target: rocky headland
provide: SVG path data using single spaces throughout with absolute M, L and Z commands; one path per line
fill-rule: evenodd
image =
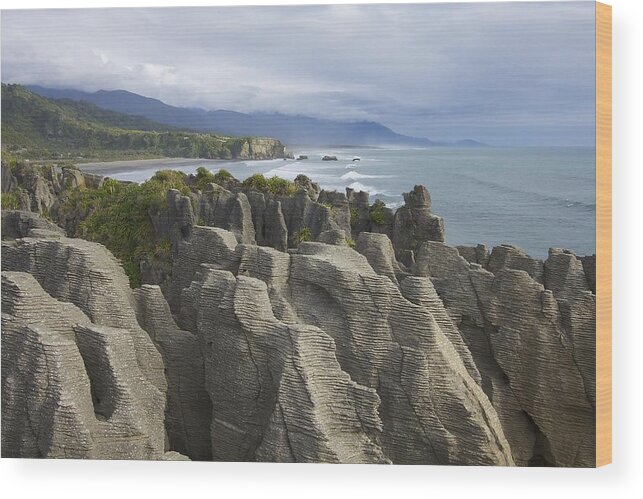
M 511 245 L 454 247 L 445 244 L 445 222 L 433 213 L 428 189 L 418 185 L 404 195 L 405 205 L 394 212 L 364 192 L 328 192 L 302 175 L 292 183 L 259 179 L 241 182 L 226 174 L 185 176 L 178 188 L 167 188 L 139 215 L 151 228 L 143 236 L 155 244 L 150 254 L 135 254 L 124 267 L 107 248 L 111 246 L 122 262 L 125 250 L 105 234 L 89 231 L 105 197 L 121 188 L 113 181 L 71 169 L 18 169 L 2 164 L 2 192 L 12 192 L 14 207 L 2 210 L 2 456 L 125 459 L 177 459 L 239 461 L 549 466 L 582 467 L 595 465 L 595 258 L 553 248 L 544 262 Z

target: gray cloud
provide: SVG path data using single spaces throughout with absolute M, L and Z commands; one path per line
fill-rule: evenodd
M 87 90 L 124 89 L 159 99 L 174 105 L 245 111 L 275 111 L 346 120 L 359 119 L 379 121 L 402 133 L 442 140 L 470 137 L 496 144 L 594 144 L 594 2 L 563 2 L 559 3 L 522 3 L 261 7 L 237 7 L 2 11 L 2 80 L 6 81 Z

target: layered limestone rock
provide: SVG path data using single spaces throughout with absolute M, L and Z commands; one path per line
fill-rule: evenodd
M 395 284 L 399 286 L 398 277 L 402 278 L 406 277 L 406 272 L 405 274 L 396 260 L 394 250 L 391 241 L 386 235 L 366 232 L 361 232 L 358 238 L 356 246 L 356 250 L 360 253 L 365 256 L 368 262 L 377 274 L 387 276 Z
M 323 232 L 342 230 L 348 240 L 356 240 L 361 232 L 380 233 L 393 240 L 396 257 L 406 265 L 412 265 L 415 251 L 420 243 L 427 240 L 444 240 L 442 219 L 431 214 L 429 194 L 424 187 L 418 186 L 410 193 L 406 194 L 406 205 L 395 213 L 378 199 L 370 206 L 367 192 L 355 192 L 349 189 L 344 193 L 321 190 L 318 185 L 303 175 L 299 175 L 294 183 L 299 190 L 294 195 L 286 196 L 261 192 L 245 187 L 233 178 L 227 182 L 229 189 L 217 184 L 209 184 L 200 192 L 184 195 L 175 190 L 168 192 L 168 215 L 153 221 L 159 237 L 169 235 L 174 243 L 189 236 L 193 226 L 197 224 L 225 229 L 234 232 L 238 243 L 268 246 L 284 251 L 297 247 L 300 242 L 309 240 L 318 241 Z
M 486 245 L 480 244 L 474 246 L 468 246 L 462 245 L 456 246 L 458 253 L 470 263 L 475 263 L 480 265 L 486 268 L 488 264 L 490 255 Z
M 16 239 L 26 237 L 34 230 L 43 230 L 64 235 L 65 231 L 53 223 L 46 220 L 34 213 L 26 211 L 2 210 L 1 218 L 2 222 L 2 239 Z
M 222 228 L 234 232 L 238 243 L 266 245 L 283 251 L 295 247 L 303 240 L 317 240 L 322 233 L 331 230 L 343 230 L 348 240 L 356 241 L 361 231 L 385 234 L 392 240 L 397 259 L 408 266 L 413 265 L 415 248 L 424 240 L 443 240 L 443 220 L 431 214 L 429 194 L 424 187 L 418 186 L 405 196 L 406 204 L 396 213 L 378 199 L 370 206 L 368 193 L 347 189 L 345 193 L 322 190 L 319 185 L 304 175 L 297 176 L 293 183 L 298 192 L 292 195 L 278 195 L 268 192 L 259 192 L 233 178 L 227 178 L 219 184 L 197 185 L 196 175 L 187 175 L 186 182 L 191 191 L 182 193 L 172 189 L 167 192 L 167 206 L 162 209 L 152 209 L 149 215 L 157 239 L 170 238 L 175 254 L 177 242 L 188 237 L 195 224 Z M 70 236 L 76 236 L 79 225 L 87 215 L 87 210 L 71 209 L 64 203 L 69 192 L 98 188 L 104 183 L 104 177 L 83 172 L 75 168 L 36 167 L 23 164 L 12 168 L 3 162 L 3 174 L 7 189 L 11 190 L 21 210 L 50 215 Z M 244 139 L 243 146 L 254 159 L 283 156 L 283 145 L 269 139 Z M 142 282 L 165 286 L 169 272 L 169 263 L 142 258 L 140 264 Z
M 573 354 L 575 362 L 582 375 L 586 393 L 593 406 L 595 406 L 596 378 L 596 301 L 595 292 L 590 287 L 590 283 L 585 274 L 585 269 L 590 267 L 570 251 L 553 248 L 549 252 L 549 256 L 544 265 L 545 288 L 551 290 L 558 303 L 563 326 L 573 346 Z
M 170 189 L 167 193 L 166 197 L 167 205 L 167 211 L 153 214 L 152 219 L 153 224 L 159 237 L 163 237 L 168 236 L 173 243 L 175 243 L 191 235 L 192 229 L 196 222 L 196 216 L 195 216 L 191 198 L 183 195 L 177 189 Z
M 172 269 L 172 278 L 167 296 L 170 306 L 176 313 L 179 309 L 182 291 L 190 286 L 202 264 L 211 264 L 223 269 L 235 271 L 238 264 L 238 258 L 235 252 L 237 245 L 237 240 L 231 232 L 215 227 L 195 226 L 190 237 L 182 240 L 178 243 Z
M 318 201 L 319 197 L 321 193 L 321 188 L 318 183 L 311 181 L 306 175 L 300 174 L 296 176 L 293 182 L 297 188 L 305 190 L 312 201 Z
M 535 281 L 542 284 L 544 277 L 544 265 L 542 261 L 537 259 L 532 258 L 521 249 L 515 246 L 504 244 L 493 248 L 485 266 L 485 268 L 494 274 L 504 268 L 518 270 L 523 270 L 529 274 Z
M 295 247 L 299 244 L 302 234 L 309 232 L 311 239 L 316 240 L 322 232 L 341 228 L 333 218 L 331 211 L 328 207 L 316 202 L 312 201 L 305 190 L 300 190 L 294 197 L 281 197 L 280 199 L 283 216 L 288 232 L 288 247 Z
M 426 277 L 409 276 L 402 279 L 401 291 L 403 296 L 411 302 L 424 307 L 429 311 L 442 331 L 453 345 L 468 371 L 471 377 L 480 385 L 482 385 L 482 379 L 479 371 L 468 348 L 456 326 L 446 310 L 435 289 L 430 279 Z
M 370 223 L 369 210 L 370 206 L 369 201 L 369 193 L 366 191 L 356 191 L 353 189 L 346 187 L 346 196 L 349 203 L 351 214 L 351 225 L 353 237 L 356 239 L 361 232 L 370 231 Z
M 351 215 L 349 203 L 345 194 L 339 192 L 322 190 L 318 197 L 318 202 L 327 206 L 331 211 L 332 218 L 337 224 L 341 230 L 343 230 L 347 238 L 351 239 Z
M 291 301 L 299 317 L 307 323 L 317 325 L 336 340 L 338 361 L 356 382 L 375 388 L 382 399 L 381 415 L 384 427 L 382 445 L 387 456 L 395 463 L 513 464 L 509 449 L 496 415 L 487 397 L 469 374 L 457 352 L 428 310 L 406 300 L 388 277 L 377 275 L 363 257 L 349 248 L 333 247 L 317 243 L 304 243 L 293 256 L 289 280 Z
M 204 365 L 199 338 L 191 332 L 179 329 L 175 322 L 168 305 L 158 286 L 145 285 L 134 291 L 138 321 L 142 328 L 147 331 L 163 357 L 168 386 L 165 424 L 171 449 L 187 456 L 193 460 L 210 460 L 212 456 L 210 441 L 210 422 L 212 411 L 212 406 L 204 385 Z
M 199 296 L 198 328 L 203 341 L 207 389 L 210 394 L 213 408 L 211 431 L 214 460 L 233 461 L 319 462 L 368 463 L 387 462 L 377 442 L 381 426 L 377 411 L 379 400 L 375 391 L 354 383 L 336 361 L 333 340 L 317 328 L 303 325 L 287 325 L 276 319 L 272 313 L 266 286 L 259 280 L 243 276 L 235 277 L 228 271 L 210 270 L 204 273 Z
M 62 192 L 66 189 L 84 189 L 88 187 L 97 188 L 102 184 L 103 177 L 84 173 L 74 168 L 60 168 L 49 166 L 33 166 L 26 163 L 20 163 L 12 167 L 2 161 L 2 192 L 12 192 L 18 199 L 21 211 L 29 211 L 41 214 L 50 214 L 55 212 L 57 202 Z
M 457 348 L 433 317 L 429 299 L 418 306 L 405 299 L 390 278 L 376 274 L 363 256 L 346 246 L 335 246 L 319 243 L 302 243 L 293 254 L 250 245 L 238 245 L 234 263 L 228 249 L 222 262 L 205 255 L 209 263 L 191 269 L 199 282 L 184 283 L 180 308 L 181 324 L 196 330 L 204 345 L 206 387 L 211 395 L 214 416 L 211 431 L 215 459 L 316 460 L 372 462 L 387 459 L 396 463 L 489 464 L 514 464 L 496 412 L 457 352 L 464 347 L 460 338 Z M 351 386 L 360 386 L 357 393 L 369 393 L 368 426 L 362 413 L 359 424 L 342 419 L 349 428 L 341 430 L 341 439 L 326 434 L 340 423 L 322 423 L 326 418 L 346 412 L 344 398 L 320 404 L 341 404 L 325 417 L 308 411 L 305 398 L 296 395 L 309 378 L 318 380 L 320 393 L 352 393 L 337 389 L 328 368 L 334 365 Z M 299 378 L 282 401 L 278 381 L 291 378 L 283 372 L 284 356 L 299 357 L 302 346 L 318 349 L 305 355 L 307 360 L 326 358 L 323 378 L 317 369 L 294 360 Z M 287 398 L 304 407 L 297 423 Z M 364 408 L 364 400 L 353 395 L 351 414 Z M 342 443 L 351 435 L 353 454 L 348 454 Z M 379 423 L 371 416 L 377 412 L 376 396 L 380 398 Z M 220 268 L 238 266 L 238 276 Z M 277 363 L 277 370 L 266 367 Z
M 128 279 L 119 263 L 107 249 L 101 245 L 79 239 L 70 239 L 55 233 L 48 233 L 53 237 L 32 237 L 2 242 L 2 270 L 24 272 L 31 274 L 48 294 L 61 301 L 73 303 L 87 316 L 94 325 L 128 331 L 139 367 L 146 379 L 162 393 L 166 392 L 166 383 L 163 363 L 160 355 L 147 334 L 138 324 L 133 306 L 133 299 Z
M 6 398 L 9 452 L 15 456 L 180 458 L 257 461 L 590 466 L 594 465 L 595 347 L 595 257 L 577 257 L 567 250 L 552 249 L 546 262 L 531 258 L 516 246 L 502 245 L 489 252 L 485 246 L 445 246 L 443 221 L 431 213 L 430 195 L 421 185 L 405 195 L 405 205 L 395 213 L 378 200 L 370 206 L 367 193 L 347 190 L 346 195 L 325 191 L 302 175 L 292 197 L 248 189 L 235 179 L 185 193 L 169 190 L 166 208 L 150 214 L 157 237 L 172 241 L 172 258 L 163 269 L 141 269 L 144 282 L 164 283 L 132 291 L 119 262 L 101 245 L 66 237 L 63 231 L 30 212 L 2 212 L 2 267 L 9 272 L 3 279 L 3 353 L 11 356 L 3 373 L 3 450 Z M 49 192 L 92 188 L 95 178 L 51 171 L 40 175 Z M 47 209 L 46 194 L 40 191 L 38 209 Z M 34 192 L 26 193 L 30 210 Z M 44 320 L 36 304 L 44 303 Z
M 431 209 L 431 199 L 427 189 L 423 186 L 416 185 L 412 191 L 403 194 L 405 205 L 398 209 L 395 215 L 392 239 L 398 259 L 410 261 L 410 257 L 403 253 L 410 252 L 415 255 L 421 244 L 426 241 L 444 241 L 444 222 L 441 218 L 432 214 Z
M 199 220 L 202 225 L 222 228 L 233 232 L 238 242 L 249 244 L 255 244 L 255 229 L 251 204 L 247 196 L 243 192 L 233 193 L 216 184 L 208 184 L 201 196 L 199 202 Z M 265 206 L 260 204 L 256 205 L 257 217 Z M 257 203 L 259 200 L 257 196 L 253 196 L 253 202 Z
M 318 241 L 323 243 L 333 245 L 348 246 L 348 240 L 346 234 L 342 229 L 336 229 L 323 232 L 318 236 Z
M 164 452 L 165 435 L 163 417 L 165 398 L 163 391 L 154 385 L 141 367 L 131 332 L 125 329 L 96 325 L 75 305 L 52 298 L 29 273 L 2 272 L 2 457 L 58 458 L 137 459 L 160 459 L 177 457 Z
M 544 265 L 544 274 L 534 274 L 544 280 L 545 287 L 526 271 L 512 268 L 517 261 L 520 266 L 527 260 L 523 259 L 505 261 L 494 274 L 462 258 L 456 249 L 437 242 L 425 242 L 420 249 L 414 270 L 416 274 L 430 277 L 444 304 L 463 337 L 482 376 L 482 385 L 497 411 L 517 462 L 523 464 L 543 461 L 558 466 L 594 466 L 595 423 L 593 386 L 588 381 L 594 379 L 591 370 L 595 356 L 591 346 L 594 333 L 595 306 L 593 296 L 588 290 L 581 263 L 573 254 L 554 250 Z

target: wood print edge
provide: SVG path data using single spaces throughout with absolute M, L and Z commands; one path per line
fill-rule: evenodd
M 612 6 L 596 2 L 596 236 L 597 240 L 596 273 L 596 467 L 612 463 L 612 291 L 611 287 L 612 279 L 612 201 L 611 197 L 612 184 Z

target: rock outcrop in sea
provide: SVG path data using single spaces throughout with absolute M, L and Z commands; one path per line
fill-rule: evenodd
M 171 240 L 171 266 L 142 273 L 144 285 L 132 290 L 118 261 L 100 244 L 66 236 L 61 228 L 37 215 L 43 205 L 55 213 L 56 193 L 53 180 L 32 179 L 25 191 L 25 211 L 2 212 L 2 457 L 67 457 L 244 461 L 421 464 L 594 466 L 595 422 L 595 289 L 592 257 L 579 257 L 563 249 L 553 249 L 544 263 L 507 244 L 496 248 L 447 246 L 443 220 L 432 213 L 428 189 L 418 185 L 405 196 L 405 205 L 395 212 L 369 200 L 366 192 L 327 192 L 305 177 L 297 179 L 295 195 L 276 195 L 249 189 L 234 181 L 185 194 L 170 189 L 163 209 L 150 213 L 156 233 Z M 80 172 L 67 174 L 68 182 L 88 182 Z

